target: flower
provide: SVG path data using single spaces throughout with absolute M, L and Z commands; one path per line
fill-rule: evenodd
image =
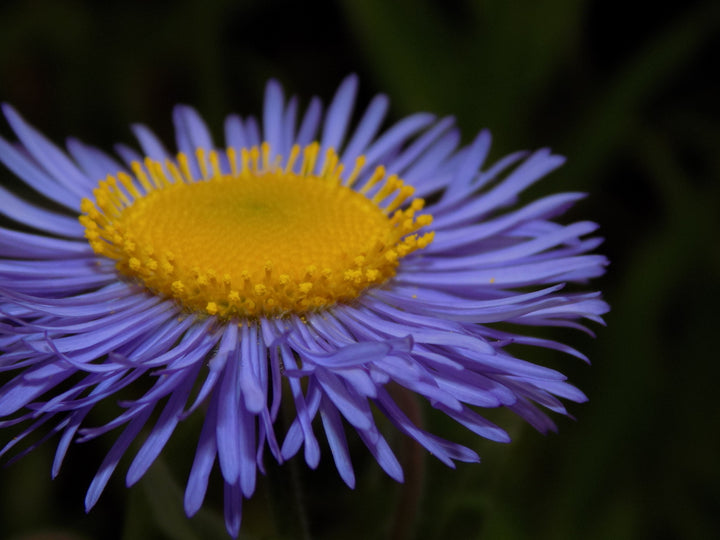
M 372 408 L 450 467 L 456 461 L 480 461 L 475 451 L 422 430 L 403 412 L 387 389 L 390 382 L 405 388 L 483 438 L 509 442 L 507 432 L 479 415 L 478 408 L 507 407 L 543 433 L 555 425 L 536 405 L 566 415 L 559 397 L 580 403 L 587 398 L 557 371 L 517 358 L 507 348 L 511 343 L 548 348 L 586 358 L 563 343 L 526 335 L 517 329 L 529 326 L 565 326 L 583 329 L 582 318 L 599 322 L 608 308 L 597 293 L 569 292 L 565 284 L 584 282 L 605 272 L 606 258 L 589 252 L 599 245 L 594 222 L 561 225 L 551 221 L 584 195 L 577 193 L 554 194 L 526 204 L 517 204 L 520 192 L 564 162 L 547 150 L 515 153 L 485 167 L 491 137 L 486 130 L 462 148 L 452 119 L 416 113 L 378 134 L 389 103 L 383 94 L 373 98 L 354 130 L 350 127 L 358 79 L 344 79 L 324 116 L 319 99 L 313 99 L 299 122 L 297 98 L 286 100 L 277 81 L 267 85 L 262 121 L 231 115 L 225 121 L 225 150 L 218 150 L 196 110 L 178 105 L 173 114 L 179 155 L 170 154 L 147 127 L 132 127 L 143 152 L 118 145 L 121 162 L 72 138 L 65 154 L 6 105 L 3 111 L 20 142 L 0 141 L 0 160 L 44 200 L 31 203 L 2 187 L 0 213 L 24 229 L 0 228 L 0 369 L 12 375 L 0 390 L 1 426 L 22 423 L 28 427 L 1 450 L 2 455 L 43 424 L 60 437 L 51 474 L 57 475 L 71 441 L 90 439 L 122 427 L 86 493 L 86 509 L 94 506 L 119 461 L 144 428 L 148 433 L 127 471 L 127 485 L 137 482 L 159 455 L 179 422 L 192 413 L 205 415 L 185 493 L 185 512 L 192 516 L 201 506 L 216 461 L 225 485 L 225 519 L 229 534 L 239 533 L 243 498 L 252 496 L 266 452 L 281 463 L 301 451 L 313 469 L 321 459 L 317 433 L 323 431 L 340 477 L 352 488 L 355 480 L 344 430 L 354 429 L 387 475 L 401 482 L 403 470 L 376 424 Z M 90 410 L 140 379 L 145 381 L 138 399 L 121 401 L 122 412 L 99 427 L 83 426 Z M 296 412 L 286 434 L 275 433 L 281 400 L 291 400 Z

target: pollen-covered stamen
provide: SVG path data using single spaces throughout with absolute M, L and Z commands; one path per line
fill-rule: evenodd
M 150 159 L 132 165 L 134 178 L 124 173 L 100 181 L 94 192 L 94 201 L 82 200 L 80 222 L 85 226 L 87 239 L 96 253 L 115 259 L 120 273 L 139 279 L 150 291 L 175 299 L 190 311 L 201 312 L 227 319 L 235 317 L 276 316 L 324 309 L 336 303 L 352 301 L 370 286 L 379 285 L 394 276 L 400 259 L 430 243 L 433 233 L 415 234 L 433 220 L 428 214 L 417 215 L 425 203 L 420 199 L 409 200 L 414 190 L 394 175 L 387 177 L 382 166 L 363 176 L 364 157 L 360 157 L 343 179 L 344 166 L 332 149 L 321 156 L 318 143 L 301 148 L 295 145 L 285 161 L 280 156 L 272 159 L 269 145 L 227 151 L 224 155 L 199 149 L 196 154 L 202 178 L 194 177 L 187 155 L 179 154 L 176 161 L 157 162 Z

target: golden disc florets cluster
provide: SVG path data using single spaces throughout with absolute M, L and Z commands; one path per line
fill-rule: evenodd
M 133 177 L 121 172 L 102 181 L 94 191 L 94 200 L 83 199 L 81 207 L 86 236 L 95 253 L 114 259 L 120 273 L 138 279 L 152 292 L 174 299 L 191 312 L 207 313 L 224 319 L 306 313 L 356 299 L 367 287 L 379 285 L 394 276 L 401 258 L 431 242 L 433 233 L 414 234 L 432 221 L 430 214 L 415 215 L 425 204 L 420 198 L 408 202 L 414 190 L 379 166 L 371 175 L 361 175 L 365 158 L 357 158 L 353 171 L 343 179 L 343 166 L 334 150 L 327 151 L 320 165 L 318 143 L 302 148 L 295 146 L 287 158 L 273 157 L 268 144 L 236 152 L 232 148 L 221 154 L 198 149 L 196 155 L 201 174 L 193 174 L 187 155 L 179 154 L 176 161 L 132 163 Z

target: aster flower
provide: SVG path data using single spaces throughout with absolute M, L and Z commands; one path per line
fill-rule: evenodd
M 389 101 L 382 95 L 373 98 L 356 127 L 350 127 L 358 80 L 351 76 L 342 83 L 324 115 L 319 100 L 314 98 L 300 118 L 297 98 L 286 100 L 278 83 L 268 83 L 261 121 L 232 115 L 226 118 L 224 146 L 218 147 L 195 109 L 178 105 L 173 114 L 179 153 L 169 152 L 145 125 L 133 126 L 141 151 L 118 145 L 120 161 L 75 139 L 67 140 L 67 154 L 47 140 L 8 105 L 3 111 L 19 142 L 0 141 L 0 161 L 39 196 L 30 202 L 0 187 L 0 214 L 23 227 L 0 229 L 0 369 L 10 375 L 0 390 L 0 426 L 22 423 L 27 427 L 0 451 L 5 454 L 42 425 L 46 437 L 60 435 L 51 475 L 57 475 L 70 445 L 122 428 L 88 489 L 85 508 L 93 507 L 132 441 L 146 433 L 125 475 L 128 486 L 138 482 L 161 452 L 179 422 L 193 413 L 205 417 L 185 491 L 185 511 L 192 516 L 202 504 L 216 462 L 225 485 L 225 525 L 232 536 L 239 532 L 243 499 L 252 496 L 265 456 L 282 462 L 302 451 L 308 467 L 316 467 L 321 457 L 318 436 L 324 436 L 340 477 L 352 488 L 355 482 L 345 431 L 354 429 L 382 469 L 395 480 L 403 481 L 403 470 L 375 421 L 378 413 L 444 463 L 480 461 L 474 450 L 426 432 L 404 413 L 387 389 L 391 382 L 411 392 L 481 437 L 507 443 L 508 433 L 481 416 L 477 409 L 507 407 L 543 433 L 555 427 L 542 408 L 567 415 L 560 398 L 580 403 L 587 398 L 559 372 L 516 357 L 506 349 L 511 343 L 548 348 L 586 359 L 565 344 L 524 334 L 528 326 L 565 326 L 585 329 L 582 319 L 599 322 L 607 307 L 598 295 L 565 287 L 603 274 L 606 258 L 590 253 L 599 243 L 593 222 L 559 224 L 553 221 L 583 195 L 560 193 L 518 206 L 519 193 L 564 162 L 547 150 L 514 153 L 486 167 L 491 135 L 485 130 L 464 147 L 451 119 L 416 113 L 380 132 Z M 89 411 L 140 380 L 141 395 L 121 402 L 120 414 L 95 428 L 84 424 Z M 278 433 L 276 422 L 282 400 L 290 400 L 295 415 L 286 432 Z

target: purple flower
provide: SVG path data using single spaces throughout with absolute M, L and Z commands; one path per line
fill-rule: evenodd
M 464 147 L 452 120 L 423 113 L 409 116 L 380 133 L 389 100 L 381 94 L 373 99 L 354 128 L 351 124 L 358 80 L 347 77 L 324 115 L 316 98 L 300 118 L 297 98 L 286 100 L 277 82 L 268 83 L 262 120 L 231 115 L 225 120 L 225 150 L 219 150 L 195 109 L 178 105 L 173 114 L 179 154 L 169 153 L 148 127 L 133 125 L 142 152 L 118 145 L 121 162 L 72 138 L 65 154 L 6 105 L 3 111 L 19 142 L 0 141 L 0 161 L 39 195 L 32 203 L 0 187 L 0 214 L 23 226 L 23 231 L 0 227 L 0 369 L 11 376 L 0 390 L 0 426 L 22 423 L 28 427 L 1 450 L 3 455 L 42 425 L 48 436 L 60 435 L 51 474 L 57 475 L 70 444 L 122 428 L 87 492 L 86 508 L 94 506 L 122 456 L 144 428 L 149 432 L 127 471 L 127 485 L 136 483 L 159 455 L 178 423 L 192 413 L 205 416 L 185 494 L 185 511 L 192 516 L 203 503 L 211 471 L 217 463 L 225 485 L 225 520 L 230 535 L 239 534 L 242 500 L 252 495 L 267 452 L 280 463 L 301 452 L 312 469 L 320 460 L 319 436 L 326 437 L 337 471 L 348 486 L 356 484 L 345 433 L 353 428 L 387 475 L 402 482 L 403 470 L 376 424 L 371 405 L 445 464 L 480 461 L 475 451 L 425 431 L 404 414 L 387 389 L 391 382 L 427 400 L 430 405 L 484 438 L 508 443 L 508 433 L 481 416 L 477 409 L 507 407 L 543 433 L 555 425 L 538 406 L 566 415 L 561 398 L 581 403 L 587 398 L 557 371 L 517 358 L 505 348 L 510 344 L 545 347 L 585 359 L 581 353 L 561 343 L 517 333 L 520 326 L 565 326 L 584 329 L 582 319 L 599 322 L 608 308 L 597 293 L 571 292 L 565 284 L 582 283 L 605 272 L 606 258 L 589 253 L 600 244 L 594 222 L 559 224 L 553 221 L 584 195 L 577 193 L 556 194 L 519 206 L 519 193 L 564 162 L 547 150 L 515 153 L 486 166 L 491 137 L 486 130 Z M 99 427 L 84 426 L 91 409 L 142 378 L 138 398 L 120 403 L 122 412 Z M 281 400 L 291 400 L 296 414 L 286 434 L 275 430 Z

